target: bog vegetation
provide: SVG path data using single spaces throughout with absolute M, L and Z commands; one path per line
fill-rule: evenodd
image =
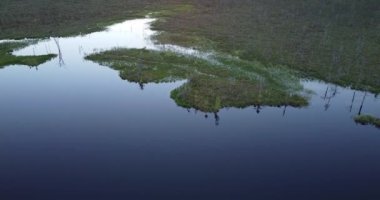
M 380 128 L 380 118 L 377 118 L 373 116 L 369 115 L 359 115 L 354 118 L 355 122 L 363 125 L 368 125 L 377 126 L 375 127 Z
M 380 40 L 380 2 L 376 0 L 359 1 L 355 0 L 306 0 L 302 1 L 294 0 L 287 1 L 269 0 L 220 0 L 208 1 L 194 0 L 195 9 L 191 12 L 181 13 L 177 16 L 163 20 L 154 27 L 160 30 L 164 30 L 168 34 L 163 34 L 160 39 L 169 42 L 174 41 L 182 45 L 212 47 L 219 50 L 239 57 L 246 60 L 258 60 L 264 63 L 281 64 L 300 71 L 303 76 L 316 78 L 346 86 L 371 91 L 376 93 L 380 91 Z
M 139 83 L 142 89 L 145 83 L 155 82 L 156 83 L 187 79 L 187 83 L 171 92 L 171 96 L 176 102 L 179 105 L 186 108 L 194 108 L 206 112 L 218 112 L 221 108 L 228 107 L 245 107 L 253 105 L 259 107 L 263 105 L 276 106 L 287 106 L 302 107 L 308 104 L 306 97 L 302 95 L 304 91 L 298 79 L 294 77 L 292 73 L 283 69 L 274 68 L 267 68 L 258 62 L 250 62 L 231 57 L 221 56 L 216 55 L 206 59 L 196 57 L 187 55 L 183 55 L 170 51 L 157 51 L 141 49 L 117 49 L 109 51 L 95 54 L 86 57 L 87 59 L 92 60 L 119 71 L 120 77 L 125 80 Z
M 37 66 L 51 59 L 57 55 L 51 54 L 47 55 L 35 56 L 15 56 L 11 54 L 13 50 L 21 48 L 29 45 L 34 42 L 32 41 L 28 41 L 30 42 L 8 42 L 0 43 L 0 68 L 2 68 L 8 65 L 12 65 L 16 64 L 32 66 Z
M 265 64 L 283 65 L 299 71 L 301 75 L 378 93 L 380 89 L 380 33 L 380 2 L 376 0 L 359 1 L 355 0 L 307 0 L 303 1 L 295 0 L 284 1 L 270 0 L 184 0 L 180 1 L 168 0 L 100 0 L 74 1 L 60 0 L 1 0 L 0 5 L 0 38 L 15 38 L 59 36 L 93 31 L 98 30 L 111 23 L 129 18 L 142 17 L 149 12 L 155 12 L 159 11 L 168 15 L 161 15 L 159 22 L 154 25 L 155 29 L 165 31 L 156 38 L 161 42 L 212 49 L 237 56 L 244 60 L 259 61 Z M 173 13 L 171 8 L 180 5 L 187 5 L 186 9 Z

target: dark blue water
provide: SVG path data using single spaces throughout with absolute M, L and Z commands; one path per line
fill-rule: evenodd
M 105 199 L 264 199 L 320 200 L 333 199 L 380 200 L 380 130 L 373 127 L 357 125 L 352 118 L 359 112 L 365 93 L 342 88 L 319 82 L 304 82 L 305 87 L 315 92 L 307 109 L 263 107 L 258 115 L 254 107 L 243 109 L 224 109 L 216 116 L 180 108 L 170 98 L 170 91 L 184 83 L 148 84 L 142 91 L 138 85 L 120 79 L 117 71 L 83 60 L 83 54 L 73 44 L 86 48 L 86 44 L 80 44 L 75 40 L 61 38 L 61 45 L 65 64 L 60 66 L 58 58 L 41 65 L 37 70 L 22 66 L 10 66 L 0 71 L 0 200 L 34 199 L 43 200 L 78 199 L 82 200 Z M 361 112 L 380 116 L 380 99 L 367 92 Z M 138 42 L 127 35 L 124 43 Z M 93 37 L 83 37 L 84 42 Z M 46 46 L 46 52 L 54 47 Z M 326 88 L 329 94 L 325 98 Z M 122 31 L 118 34 L 127 34 Z

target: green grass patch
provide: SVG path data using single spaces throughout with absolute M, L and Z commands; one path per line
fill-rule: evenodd
M 153 10 L 148 11 L 150 10 L 145 11 L 145 13 L 154 18 L 160 18 L 160 20 L 165 20 L 165 18 L 173 17 L 179 14 L 180 13 L 187 13 L 193 10 L 194 8 L 194 6 L 190 4 L 184 3 L 178 3 L 176 4 L 168 4 L 162 5 L 153 9 Z
M 88 0 L 84 1 L 62 0 L 20 0 L 16 1 L 12 0 L 2 0 L 0 3 L 0 39 L 46 38 L 49 37 L 59 37 L 90 33 L 103 30 L 107 26 L 129 19 L 144 18 L 148 13 L 153 13 L 152 16 L 172 16 L 173 13 L 184 12 L 190 9 L 189 4 L 181 3 L 174 0 L 142 0 L 138 1 L 124 0 Z
M 369 115 L 359 115 L 354 118 L 355 122 L 363 125 L 368 125 L 377 126 L 375 127 L 380 128 L 380 118 L 377 118 L 373 116 Z
M 182 55 L 169 51 L 157 51 L 142 49 L 116 49 L 109 51 L 95 54 L 87 56 L 86 58 L 119 71 L 120 77 L 125 80 L 137 83 L 141 85 L 152 82 L 159 83 L 188 79 L 187 83 L 172 91 L 171 96 L 179 106 L 187 108 L 194 108 L 206 112 L 217 112 L 221 109 L 227 107 L 236 107 L 241 108 L 253 105 L 279 106 L 286 105 L 297 107 L 307 106 L 308 102 L 306 97 L 302 95 L 303 89 L 298 79 L 289 71 L 281 70 L 281 67 L 277 68 L 268 68 L 257 62 L 250 62 L 231 57 L 220 55 L 215 55 L 207 59 L 199 58 L 194 56 Z
M 238 57 L 245 60 L 253 61 L 257 60 L 267 65 L 281 65 L 298 70 L 300 75 L 306 78 L 314 78 L 356 89 L 370 91 L 374 93 L 380 93 L 380 58 L 378 54 L 380 50 L 380 38 L 378 33 L 380 25 L 380 4 L 375 0 L 362 1 L 350 0 L 345 1 L 337 0 L 327 1 L 313 0 L 299 1 L 295 0 L 285 1 L 268 0 L 240 1 L 228 0 L 221 2 L 191 0 L 194 6 L 189 12 L 179 13 L 174 17 L 169 17 L 164 20 L 160 20 L 153 24 L 154 29 L 161 32 L 155 38 L 160 43 L 172 43 L 188 47 L 196 47 L 202 49 L 211 49 Z
M 284 66 L 299 71 L 302 76 L 310 78 L 315 78 L 345 86 L 380 93 L 380 38 L 380 4 L 378 0 L 359 1 L 355 0 L 307 0 L 303 1 L 295 0 L 282 1 L 274 0 L 233 0 L 215 1 L 193 0 L 178 1 L 174 0 L 142 0 L 138 1 L 124 0 L 89 0 L 85 1 L 63 0 L 1 0 L 0 5 L 0 38 L 41 38 L 55 36 L 64 36 L 101 30 L 108 25 L 127 19 L 142 17 L 148 14 L 159 19 L 153 25 L 154 29 L 161 32 L 156 37 L 157 42 L 166 43 L 174 43 L 182 46 L 213 50 L 235 56 L 248 61 L 259 61 L 265 65 Z
M 33 42 L 6 42 L 4 43 L 0 43 L 0 68 L 2 68 L 9 65 L 22 65 L 33 66 L 37 66 L 55 57 L 57 55 L 51 54 L 47 55 L 35 56 L 16 56 L 12 55 L 12 51 L 25 47 L 31 44 Z
M 343 1 L 339 0 L 326 1 L 312 0 L 301 1 L 293 0 L 281 2 L 274 0 L 237 1 L 231 0 L 215 1 L 188 0 L 180 2 L 172 0 L 144 0 L 140 1 L 108 0 L 69 1 L 63 0 L 21 0 L 17 1 L 9 0 L 0 1 L 0 38 L 14 38 L 60 36 L 91 32 L 101 30 L 108 25 L 127 19 L 142 17 L 148 14 L 159 19 L 152 26 L 161 33 L 156 36 L 157 41 L 164 43 L 173 43 L 189 47 L 196 47 L 202 49 L 212 49 L 251 61 L 258 60 L 266 65 L 285 66 L 299 71 L 302 76 L 320 79 L 341 85 L 376 93 L 380 93 L 380 69 L 378 52 L 380 51 L 379 25 L 380 23 L 379 4 L 377 0 L 360 1 L 352 0 Z

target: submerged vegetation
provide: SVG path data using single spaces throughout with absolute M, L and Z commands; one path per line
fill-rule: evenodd
M 183 55 L 170 51 L 158 51 L 142 49 L 117 49 L 88 56 L 87 59 L 94 61 L 119 71 L 121 78 L 133 82 L 140 84 L 142 88 L 145 83 L 154 82 L 158 83 L 184 79 L 188 79 L 188 82 L 171 92 L 171 98 L 175 100 L 178 105 L 187 108 L 194 108 L 206 112 L 218 112 L 221 108 L 230 107 L 245 107 L 253 105 L 260 106 L 277 106 L 288 105 L 296 107 L 300 107 L 308 105 L 307 99 L 302 94 L 303 90 L 298 79 L 294 78 L 291 72 L 272 68 L 268 68 L 257 62 L 247 62 L 236 58 L 219 55 L 211 56 L 207 58 L 200 58 L 195 56 Z
M 35 56 L 16 56 L 12 55 L 12 51 L 16 49 L 17 49 L 30 45 L 31 41 L 27 42 L 8 42 L 0 43 L 0 68 L 2 68 L 8 65 L 15 65 L 17 64 L 22 65 L 33 66 L 37 66 L 51 59 L 57 55 L 51 54 L 47 55 Z
M 363 125 L 368 125 L 377 126 L 375 127 L 380 128 L 380 118 L 377 118 L 373 116 L 369 115 L 359 115 L 354 118 L 355 122 Z

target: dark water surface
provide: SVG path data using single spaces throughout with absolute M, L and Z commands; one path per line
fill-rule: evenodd
M 84 55 L 95 51 L 119 46 L 133 48 L 158 48 L 148 39 L 154 32 L 149 30 L 149 19 L 129 21 L 113 26 L 107 31 L 69 38 L 59 38 L 62 56 L 39 66 L 38 70 L 24 66 L 11 66 L 0 70 L 0 199 L 108 199 L 287 199 L 347 199 L 370 200 L 380 199 L 380 130 L 373 127 L 357 125 L 353 119 L 363 105 L 361 112 L 380 116 L 380 98 L 371 94 L 347 89 L 314 81 L 304 82 L 304 86 L 314 92 L 307 109 L 262 107 L 258 115 L 256 108 L 236 109 L 224 109 L 215 116 L 178 107 L 170 97 L 170 91 L 181 85 L 184 81 L 161 84 L 147 84 L 142 91 L 138 85 L 121 80 L 117 71 L 83 59 Z M 50 39 L 16 52 L 17 55 L 58 53 L 54 40 Z

